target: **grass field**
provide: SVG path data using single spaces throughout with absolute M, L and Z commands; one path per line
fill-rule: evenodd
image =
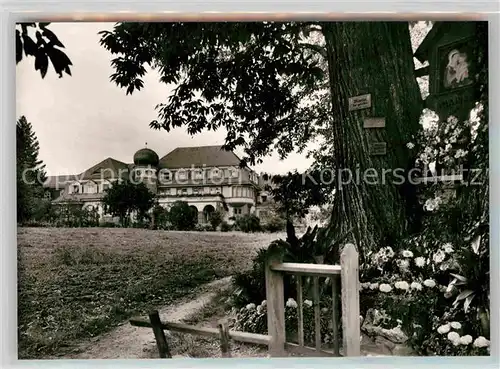
M 48 357 L 69 352 L 76 343 L 89 339 L 109 330 L 132 315 L 145 314 L 152 309 L 171 304 L 193 292 L 201 284 L 233 274 L 251 266 L 251 260 L 256 250 L 283 235 L 204 232 L 174 232 L 133 229 L 92 228 L 82 229 L 57 228 L 18 228 L 18 318 L 19 358 L 31 359 Z

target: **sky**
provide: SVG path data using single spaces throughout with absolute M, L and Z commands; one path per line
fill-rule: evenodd
M 110 76 L 113 72 L 110 63 L 112 55 L 99 45 L 99 31 L 112 29 L 114 23 L 52 23 L 49 27 L 58 37 L 65 46 L 65 51 L 73 63 L 72 76 L 58 77 L 51 65 L 44 80 L 34 68 L 34 58 L 25 59 L 16 66 L 16 101 L 17 117 L 24 115 L 31 124 L 40 144 L 39 158 L 46 164 L 47 175 L 78 174 L 109 157 L 128 163 L 133 162 L 134 153 L 145 146 L 156 151 L 160 158 L 177 147 L 211 145 L 223 145 L 226 131 L 204 132 L 191 137 L 182 127 L 169 132 L 150 129 L 148 123 L 158 117 L 154 108 L 158 103 L 166 101 L 170 91 L 167 85 L 158 82 L 158 74 L 151 72 L 144 77 L 145 89 L 130 95 L 110 81 Z M 276 154 L 266 158 L 263 163 L 252 168 L 258 171 L 280 174 L 296 169 L 300 171 L 306 170 L 312 162 L 303 155 L 294 153 L 282 162 Z

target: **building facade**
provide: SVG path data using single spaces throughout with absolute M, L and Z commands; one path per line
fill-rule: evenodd
M 167 209 L 177 201 L 185 201 L 198 212 L 198 223 L 206 223 L 212 212 L 219 210 L 224 214 L 225 220 L 229 222 L 241 215 L 258 213 L 257 204 L 261 194 L 258 173 L 247 167 L 240 167 L 240 160 L 233 152 L 222 150 L 220 146 L 204 146 L 200 147 L 181 147 L 175 149 L 161 158 L 151 149 L 143 148 L 134 154 L 133 163 L 125 163 L 109 157 L 80 174 L 74 175 L 49 177 L 45 184 L 55 204 L 72 203 L 82 207 L 97 210 L 102 221 L 111 221 L 112 217 L 105 213 L 102 201 L 107 189 L 120 180 L 127 180 L 144 183 L 156 196 L 159 204 Z

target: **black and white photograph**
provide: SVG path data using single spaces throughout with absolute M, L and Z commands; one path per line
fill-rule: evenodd
M 436 20 L 365 21 L 220 19 L 186 18 L 173 21 L 143 22 L 29 22 L 15 24 L 16 49 L 17 291 L 18 358 L 24 360 L 55 359 L 127 359 L 415 356 L 490 356 L 490 294 L 488 22 Z

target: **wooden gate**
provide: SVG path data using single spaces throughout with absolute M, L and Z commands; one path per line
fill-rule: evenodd
M 270 357 L 282 357 L 287 356 L 287 350 L 308 356 L 360 356 L 360 318 L 359 295 L 359 267 L 358 254 L 353 244 L 346 244 L 342 251 L 339 265 L 292 263 L 284 263 L 279 249 L 270 247 L 266 268 L 266 290 L 268 331 L 267 335 L 235 331 L 229 331 L 225 325 L 220 325 L 219 329 L 193 326 L 181 323 L 167 322 L 161 322 L 157 311 L 150 314 L 149 320 L 139 319 L 131 319 L 130 323 L 135 326 L 154 328 L 153 330 L 161 358 L 167 358 L 171 357 L 169 348 L 163 330 L 167 330 L 212 337 L 218 337 L 221 341 L 221 350 L 224 357 L 229 357 L 227 340 L 232 339 L 236 341 L 264 345 L 268 345 Z M 322 342 L 320 325 L 321 319 L 319 301 L 319 285 L 318 281 L 320 277 L 327 277 L 332 279 L 332 327 L 333 351 L 322 350 Z M 283 277 L 285 273 L 297 275 L 298 344 L 286 342 L 285 315 L 285 302 Z M 312 277 L 313 281 L 315 341 L 315 347 L 304 346 L 303 305 L 303 287 L 302 282 L 304 277 Z M 342 325 L 342 346 L 339 337 L 339 321 Z M 337 290 L 336 281 L 340 277 L 341 292 Z M 340 312 L 337 303 L 340 292 L 341 307 Z

